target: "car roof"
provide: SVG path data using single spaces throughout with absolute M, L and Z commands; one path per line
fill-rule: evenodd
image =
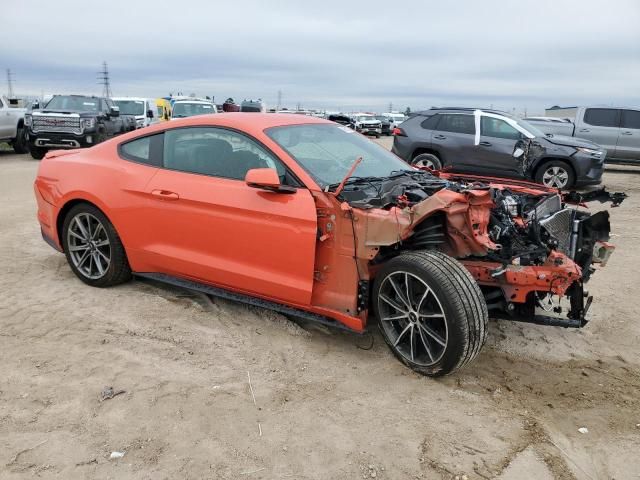
M 484 112 L 492 113 L 509 117 L 512 116 L 507 112 L 494 109 L 477 107 L 478 108 L 466 107 L 432 107 L 431 109 L 415 112 L 416 116 L 417 115 L 429 116 L 438 113 L 472 113 L 476 110 L 480 110 Z
M 147 98 L 141 97 L 112 97 L 112 100 L 117 101 L 150 101 L 152 100 Z
M 172 128 L 188 126 L 219 126 L 231 128 L 256 134 L 259 132 L 271 127 L 307 124 L 322 124 L 335 125 L 334 122 L 316 117 L 304 115 L 271 113 L 235 112 L 225 112 L 223 113 L 200 115 L 183 118 L 174 119 L 168 127 Z M 167 129 L 167 125 L 162 122 L 151 127 L 144 128 L 146 132 L 159 131 Z
M 174 105 L 180 103 L 190 103 L 209 104 L 213 104 L 213 102 L 208 100 L 204 100 L 194 99 L 191 100 L 187 99 L 183 99 L 179 100 L 174 101 Z

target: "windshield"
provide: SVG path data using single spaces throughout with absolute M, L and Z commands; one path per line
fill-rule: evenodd
M 520 119 L 516 119 L 516 122 L 526 130 L 536 137 L 544 137 L 547 135 L 544 133 L 536 127 L 529 123 L 528 121 Z
M 100 99 L 96 98 L 80 96 L 54 96 L 47 104 L 44 110 L 56 110 L 82 112 L 98 112 Z
M 356 119 L 358 122 L 371 121 L 375 120 L 375 118 L 371 116 L 358 116 Z
M 210 104 L 198 103 L 175 103 L 173 107 L 172 118 L 178 118 L 187 117 L 205 114 L 210 114 L 215 113 L 214 107 Z
M 144 106 L 144 102 L 135 100 L 114 100 L 115 104 L 120 108 L 120 114 L 129 115 L 145 115 Z
M 376 116 L 373 118 L 382 122 L 387 122 L 388 120 L 388 118 L 383 116 Z
M 314 179 L 322 188 L 340 183 L 358 157 L 362 156 L 363 160 L 353 172 L 352 178 L 361 177 L 386 177 L 395 172 L 406 170 L 413 170 L 409 165 L 379 145 L 354 132 L 349 128 L 336 125 L 317 124 L 299 125 L 275 127 L 266 130 L 267 135 L 294 158 Z

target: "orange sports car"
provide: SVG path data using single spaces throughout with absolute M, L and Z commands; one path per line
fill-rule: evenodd
M 591 215 L 586 210 L 566 207 L 566 202 L 580 203 L 592 199 L 622 201 L 624 195 L 597 191 L 587 198 L 574 193 L 563 195 L 539 185 L 496 179 L 461 177 L 414 168 L 353 130 L 325 120 L 297 115 L 229 113 L 178 120 L 132 132 L 87 149 L 50 152 L 41 163 L 34 186 L 43 238 L 54 248 L 64 253 L 73 272 L 86 284 L 97 287 L 113 286 L 137 275 L 273 309 L 291 315 L 363 332 L 371 315 L 376 319 L 385 340 L 401 362 L 426 375 L 443 375 L 462 367 L 477 355 L 486 340 L 488 315 L 563 326 L 582 326 L 591 300 L 582 288 L 598 263 L 605 264 L 610 254 L 608 212 Z M 564 313 L 556 300 L 569 297 L 569 311 Z M 513 161 L 526 161 L 527 152 L 520 148 Z

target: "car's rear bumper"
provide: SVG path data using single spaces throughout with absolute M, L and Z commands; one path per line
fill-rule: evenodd
M 46 200 L 38 185 L 38 179 L 34 184 L 34 191 L 37 204 L 37 218 L 40 225 L 42 236 L 45 241 L 55 249 L 59 251 L 63 251 L 62 247 L 58 239 L 57 227 L 56 223 L 57 215 L 57 208 Z

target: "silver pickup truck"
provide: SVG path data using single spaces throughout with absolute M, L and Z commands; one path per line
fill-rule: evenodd
M 13 148 L 15 152 L 20 154 L 28 152 L 24 127 L 24 117 L 26 109 L 12 106 L 12 101 L 3 96 L 0 96 L 0 143 L 5 142 L 9 143 Z
M 606 162 L 619 163 L 640 163 L 640 108 L 622 107 L 579 107 L 576 112 L 575 119 L 561 119 L 550 117 L 531 117 L 525 119 L 546 134 L 550 134 L 579 137 L 597 143 L 607 150 Z

